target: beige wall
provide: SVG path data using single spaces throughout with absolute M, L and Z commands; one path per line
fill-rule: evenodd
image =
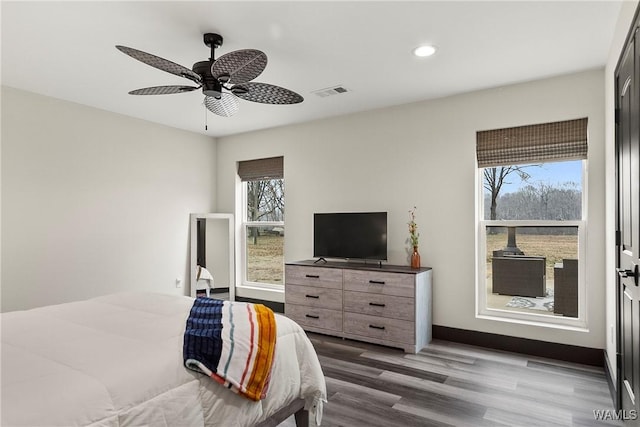
M 604 101 L 603 70 L 594 70 L 581 73 L 313 122 L 218 139 L 217 178 L 218 209 L 234 212 L 236 180 L 235 164 L 241 160 L 284 155 L 286 188 L 286 229 L 285 260 L 292 261 L 312 257 L 312 214 L 321 211 L 387 211 L 389 263 L 408 264 L 407 223 L 408 210 L 415 205 L 421 234 L 420 250 L 423 265 L 433 267 L 434 324 L 446 326 L 598 348 L 605 348 L 604 228 L 605 210 Z M 588 207 L 587 290 L 589 332 L 579 332 L 477 319 L 475 313 L 476 201 L 478 185 L 475 161 L 475 131 L 566 119 L 589 117 Z
M 212 138 L 182 131 L 64 101 L 2 87 L 2 312 L 63 302 L 126 290 L 145 290 L 181 294 L 188 294 L 189 212 L 211 212 L 215 207 L 215 177 L 216 143 Z M 183 289 L 176 289 L 176 278 L 182 278 Z

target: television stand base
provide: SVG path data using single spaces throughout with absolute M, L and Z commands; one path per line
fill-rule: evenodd
M 316 264 L 320 262 L 324 263 L 325 265 L 327 262 L 327 260 L 325 258 L 321 257 L 313 262 L 315 263 L 313 264 Z

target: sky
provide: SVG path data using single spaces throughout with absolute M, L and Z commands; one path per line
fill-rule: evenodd
M 576 161 L 555 162 L 545 163 L 540 166 L 534 166 L 526 167 L 525 171 L 531 175 L 531 177 L 528 182 L 522 182 L 517 173 L 513 173 L 508 176 L 506 180 L 509 184 L 504 184 L 500 192 L 502 195 L 513 192 L 517 192 L 519 188 L 530 184 L 535 185 L 539 182 L 554 186 L 555 185 L 559 186 L 567 182 L 574 182 L 578 184 L 578 188 L 582 188 L 582 160 L 574 160 Z

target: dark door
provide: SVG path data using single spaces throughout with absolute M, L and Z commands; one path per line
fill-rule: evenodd
M 618 114 L 616 135 L 617 183 L 617 225 L 618 231 L 617 250 L 618 348 L 618 384 L 619 402 L 623 417 L 631 425 L 639 425 L 640 403 L 640 294 L 638 266 L 640 262 L 640 95 L 638 84 L 640 80 L 640 49 L 636 49 L 636 39 L 635 25 L 624 51 L 616 73 L 616 91 Z

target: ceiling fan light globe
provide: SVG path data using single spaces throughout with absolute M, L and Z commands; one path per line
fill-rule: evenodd
M 239 105 L 238 98 L 233 95 L 229 93 L 223 93 L 220 99 L 218 99 L 211 97 L 205 97 L 204 102 L 205 105 L 208 110 L 217 115 L 225 117 L 229 117 L 235 114 L 239 110 Z

